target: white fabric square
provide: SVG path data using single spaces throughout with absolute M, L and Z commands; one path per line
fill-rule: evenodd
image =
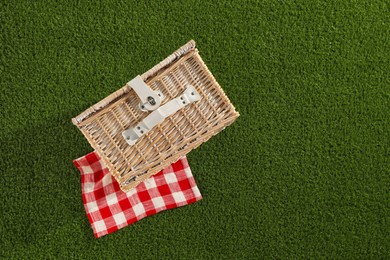
M 132 189 L 127 192 L 126 191 L 126 195 L 129 199 L 137 193 L 136 189 Z
M 113 215 L 113 217 L 116 223 L 117 226 L 118 224 L 118 226 L 123 224 L 127 222 L 126 218 L 123 212 L 120 212 L 120 213 Z
M 141 204 L 143 203 L 138 203 L 137 205 L 133 206 L 133 210 L 134 210 L 136 216 L 139 216 L 145 213 L 145 210 L 143 205 Z
M 94 173 L 91 167 L 92 166 L 81 166 L 81 168 L 84 174 L 90 174 Z
M 157 198 L 153 198 L 152 201 L 154 205 L 155 208 L 160 208 L 165 206 L 165 205 L 164 201 L 162 197 L 155 197 Z
M 187 178 L 192 177 L 192 173 L 190 168 L 186 167 L 185 169 L 184 167 L 184 172 L 186 173 L 186 177 L 189 177 Z
M 112 183 L 112 177 L 110 175 L 106 174 L 102 180 L 103 186 L 107 186 L 108 184 Z
M 149 190 L 149 189 L 157 187 L 157 185 L 154 179 L 155 178 L 150 178 L 146 180 L 145 179 L 144 183 L 147 190 Z
M 113 205 L 118 203 L 118 198 L 116 193 L 111 193 L 113 194 L 110 194 L 106 196 L 107 204 L 109 205 Z
M 197 186 L 195 186 L 193 187 L 192 188 L 193 193 L 196 197 L 200 197 L 201 195 L 200 191 Z
M 184 194 L 181 192 L 174 192 L 176 193 L 172 193 L 172 195 L 176 203 L 186 202 L 186 200 Z
M 107 228 L 105 224 L 104 220 L 101 220 L 94 222 L 95 231 L 98 232 L 105 231 Z
M 177 181 L 177 179 L 175 173 L 171 172 L 172 173 L 167 173 L 164 175 L 165 179 L 168 184 L 172 183 L 176 183 Z
M 95 183 L 91 182 L 85 182 L 84 185 L 84 192 L 86 193 L 94 191 L 94 187 Z
M 86 206 L 88 209 L 90 213 L 94 212 L 99 210 L 99 208 L 97 204 L 97 201 L 91 201 L 87 203 Z

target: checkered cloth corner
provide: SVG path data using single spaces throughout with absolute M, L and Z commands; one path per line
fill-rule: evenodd
M 120 190 L 119 184 L 112 176 L 107 168 L 96 152 L 92 152 L 84 156 L 73 161 L 74 165 L 81 171 L 82 198 L 86 212 L 96 238 L 113 232 L 137 221 L 147 216 L 153 215 L 164 210 L 171 209 L 190 204 L 202 198 L 185 156 L 162 171 L 141 183 L 135 188 L 126 193 Z

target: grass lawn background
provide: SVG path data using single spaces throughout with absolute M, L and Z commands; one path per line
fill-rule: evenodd
M 111 257 L 146 258 L 288 258 L 389 258 L 389 186 L 390 150 L 389 3 L 385 1 L 202 1 L 107 1 L 93 3 L 86 1 L 5 1 L 0 2 L 0 149 L 0 257 L 21 259 L 51 257 L 107 258 Z M 241 115 L 233 125 L 187 156 L 204 199 L 192 205 L 158 214 L 98 240 L 94 238 L 82 205 L 79 173 L 71 161 L 93 150 L 70 119 L 125 84 L 128 80 L 152 67 L 190 39 L 195 39 L 201 55 Z

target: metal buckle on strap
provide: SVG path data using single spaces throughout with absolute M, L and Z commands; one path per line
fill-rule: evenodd
M 142 111 L 148 111 L 146 110 L 152 111 L 158 108 L 160 105 L 164 97 L 162 93 L 159 91 L 154 91 L 144 82 L 142 78 L 138 75 L 133 79 L 126 84 L 135 91 L 139 98 L 140 98 L 141 102 L 139 106 Z
M 151 113 L 134 127 L 125 130 L 122 134 L 125 139 L 129 145 L 134 145 L 140 138 L 151 130 L 155 126 L 160 123 L 164 121 L 165 118 L 173 114 L 182 108 L 196 101 L 200 100 L 200 95 L 193 86 L 189 85 L 182 95 L 168 102 L 157 109 Z

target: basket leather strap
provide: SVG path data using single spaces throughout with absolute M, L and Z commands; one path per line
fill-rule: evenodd
M 154 91 L 143 81 L 142 77 L 138 75 L 139 76 L 137 76 L 127 83 L 127 86 L 133 89 L 141 100 L 140 107 L 141 110 L 145 111 L 147 110 L 152 111 L 156 109 L 160 106 L 161 102 L 163 99 L 162 93 L 159 91 Z
M 179 110 L 192 103 L 200 100 L 200 95 L 192 85 L 189 85 L 186 89 L 183 94 L 161 106 L 155 110 L 151 113 L 134 127 L 125 130 L 122 134 L 125 139 L 129 145 L 133 145 L 144 135 L 150 131 L 153 127 L 162 122 L 169 116 L 175 113 Z

